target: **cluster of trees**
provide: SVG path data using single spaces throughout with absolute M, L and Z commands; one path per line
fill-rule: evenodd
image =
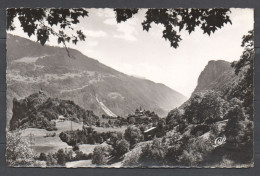
M 211 140 L 207 140 L 202 138 L 191 137 L 190 135 L 185 135 L 181 137 L 181 133 L 176 133 L 169 136 L 166 136 L 162 138 L 155 138 L 151 143 L 147 143 L 141 147 L 141 152 L 136 152 L 133 154 L 135 158 L 133 159 L 129 159 L 125 160 L 124 165 L 127 166 L 168 166 L 177 166 L 181 165 L 188 166 L 200 166 L 201 162 L 205 160 L 210 152 L 214 149 L 213 144 Z
M 193 95 L 188 102 L 184 105 L 183 109 L 175 109 L 170 112 L 166 118 L 167 130 L 174 130 L 179 133 L 179 138 L 177 141 L 167 142 L 167 140 L 162 140 L 156 139 L 152 144 L 148 144 L 143 148 L 138 161 L 140 163 L 150 165 L 187 165 L 191 166 L 220 164 L 229 159 L 233 163 L 251 163 L 253 158 L 253 85 L 252 77 L 253 71 L 253 32 L 249 30 L 249 34 L 243 37 L 242 46 L 246 47 L 240 60 L 232 64 L 238 77 L 240 78 L 236 84 L 222 91 L 216 91 L 212 90 Z M 220 136 L 225 137 L 226 141 L 220 146 L 214 147 L 214 140 Z M 210 137 L 207 139 L 199 137 L 207 131 Z M 223 125 L 219 127 L 220 120 Z M 156 163 L 151 163 L 152 160 Z
M 128 124 L 127 120 L 121 117 L 117 118 L 116 120 L 114 119 L 110 119 L 106 122 L 103 121 L 103 122 L 98 121 L 96 124 L 97 127 L 110 128 L 110 127 L 115 128 L 113 127 L 120 128 L 123 126 L 127 126 Z
M 101 165 L 107 162 L 108 157 L 115 157 L 113 158 L 118 159 L 120 158 L 131 149 L 138 143 L 144 141 L 144 137 L 142 131 L 138 128 L 133 126 L 129 126 L 125 131 L 124 134 L 120 132 L 107 132 L 97 133 L 94 129 L 90 127 L 86 128 L 83 130 L 69 131 L 60 133 L 60 136 L 61 140 L 73 146 L 73 150 L 76 151 L 79 149 L 78 144 L 94 144 L 98 143 L 100 144 L 106 141 L 109 147 L 105 147 L 101 146 L 96 147 L 93 153 L 93 157 L 92 160 L 93 164 L 97 164 Z M 65 161 L 69 161 L 72 159 L 65 159 Z M 61 163 L 57 161 L 59 165 Z M 53 157 L 56 158 L 58 157 Z
M 126 140 L 130 143 L 131 148 L 136 144 L 144 140 L 144 137 L 140 129 L 136 127 L 132 126 L 129 126 L 125 131 L 124 135 Z
M 48 131 L 55 131 L 57 130 L 56 125 L 56 123 L 47 119 L 49 118 L 45 116 L 41 113 L 34 112 L 27 117 L 22 119 L 17 119 L 14 123 L 13 121 L 12 128 L 10 129 L 14 130 L 15 129 L 32 128 L 46 129 Z
M 95 125 L 99 118 L 92 111 L 84 109 L 77 105 L 73 101 L 67 100 L 60 100 L 57 98 L 48 98 L 47 95 L 43 94 L 34 93 L 24 99 L 17 101 L 15 98 L 13 101 L 13 116 L 10 122 L 10 129 L 13 130 L 20 128 L 26 128 L 30 127 L 35 128 L 45 129 L 49 131 L 57 130 L 55 122 L 51 121 L 58 119 L 59 115 L 65 116 L 65 119 L 70 120 L 77 122 L 83 121 L 84 124 Z
M 241 45 L 244 49 L 243 53 L 240 58 L 237 62 L 233 62 L 232 65 L 235 69 L 235 73 L 240 77 L 239 82 L 235 86 L 231 87 L 231 91 L 225 92 L 229 100 L 232 104 L 232 106 L 226 116 L 227 116 L 228 122 L 225 129 L 225 134 L 227 138 L 225 145 L 221 146 L 221 149 L 225 151 L 230 151 L 231 148 L 232 153 L 226 153 L 222 156 L 235 162 L 244 163 L 251 163 L 253 160 L 253 74 L 254 44 L 254 34 L 253 30 L 248 32 L 248 34 L 243 36 Z
M 73 157 L 73 152 L 72 150 L 66 151 L 68 150 L 59 149 L 56 153 L 52 154 L 51 153 L 47 154 L 43 153 L 40 153 L 39 157 L 37 159 L 41 161 L 46 161 L 47 166 L 53 166 L 57 165 L 64 166 L 66 162 L 82 160 L 88 160 L 92 158 L 92 153 L 88 154 L 86 154 L 81 151 L 75 151 L 76 155 L 74 156 Z
M 144 141 L 144 137 L 140 129 L 136 127 L 132 126 L 130 126 L 125 130 L 124 134 L 120 132 L 116 132 L 112 133 L 108 141 L 107 142 L 111 148 L 110 147 L 106 147 L 98 146 L 94 149 L 92 163 L 94 164 L 103 165 L 107 163 L 108 161 L 108 157 L 113 157 L 109 159 L 119 160 L 121 158 L 129 151 L 137 144 L 143 141 Z
M 251 163 L 253 158 L 253 75 L 253 32 L 249 30 L 249 34 L 244 36 L 242 44 L 245 48 L 240 60 L 232 64 L 236 73 L 239 78 L 237 82 L 226 89 L 217 91 L 213 90 L 206 91 L 193 95 L 183 107 L 172 110 L 165 119 L 167 128 L 167 131 L 173 131 L 173 133 L 169 133 L 162 138 L 154 139 L 152 143 L 148 143 L 141 147 L 141 151 L 134 154 L 135 159 L 127 159 L 124 164 L 128 166 L 133 165 L 152 166 L 150 165 L 163 166 L 167 165 L 172 166 L 180 165 L 193 166 L 217 166 L 227 162 L 235 164 L 244 164 Z M 214 142 L 217 137 L 227 138 L 222 145 L 216 146 Z M 208 135 L 202 137 L 206 132 Z
M 106 164 L 108 160 L 109 154 L 111 151 L 111 149 L 107 147 L 99 146 L 98 146 L 94 148 L 92 160 L 92 164 L 103 165 L 105 165 Z
M 40 113 L 35 114 L 37 115 L 33 114 L 30 116 L 29 117 L 29 123 L 27 123 L 28 127 L 35 128 L 46 129 L 48 131 L 55 131 L 57 130 L 56 125 L 57 124 L 53 121 L 51 121 L 47 118 L 49 117 L 44 116 Z
M 67 143 L 68 145 L 75 146 L 79 144 L 100 144 L 108 140 L 112 134 L 114 132 L 102 132 L 100 133 L 96 131 L 91 127 L 84 127 L 83 130 L 67 131 L 61 132 L 59 136 L 62 141 Z
M 189 104 L 184 107 L 184 111 L 183 118 L 186 119 L 187 123 L 190 124 L 200 124 L 202 123 L 211 124 L 217 121 L 225 119 L 224 118 L 224 116 L 229 108 L 228 103 L 222 96 L 221 93 L 216 91 L 211 90 L 203 93 L 194 95 L 189 101 Z
M 6 147 L 6 162 L 8 166 L 32 166 L 35 160 L 34 159 L 34 154 L 29 142 L 30 141 L 23 138 L 22 137 L 20 132 L 16 130 L 17 131 L 8 131 L 6 137 L 6 142 L 7 140 Z
M 103 165 L 107 163 L 110 156 L 111 159 L 118 160 L 126 153 L 130 150 L 130 145 L 128 141 L 124 139 L 124 137 L 122 133 L 118 132 L 113 134 L 115 135 L 111 136 L 109 143 L 108 141 L 109 146 L 103 147 L 105 146 L 98 146 L 94 148 L 92 162 L 94 164 L 100 165 Z

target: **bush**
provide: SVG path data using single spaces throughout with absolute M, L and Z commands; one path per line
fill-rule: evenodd
M 73 151 L 78 151 L 79 150 L 79 146 L 77 145 L 76 144 L 73 148 Z
M 57 164 L 62 165 L 62 166 L 65 165 L 66 161 L 66 155 L 63 149 L 59 149 L 57 153 L 56 152 L 57 160 Z
M 53 166 L 57 165 L 57 161 L 53 155 L 52 154 L 48 154 L 46 157 L 46 162 L 47 166 Z
M 178 160 L 179 156 L 182 154 L 183 150 L 182 145 L 180 144 L 176 144 L 172 146 L 171 146 L 167 149 L 167 153 L 165 157 L 166 161 L 168 164 L 169 165 L 179 165 Z
M 123 155 L 129 151 L 130 144 L 129 146 L 129 144 L 126 140 L 122 139 L 117 141 L 113 151 L 114 156 L 119 157 L 123 156 Z
M 152 166 L 157 166 L 164 165 L 166 162 L 165 157 L 167 153 L 167 145 L 164 143 L 159 139 L 155 139 L 152 144 L 148 144 L 144 147 L 142 149 L 142 153 L 139 160 L 143 164 L 141 165 Z
M 165 136 L 166 134 L 166 128 L 165 121 L 161 119 L 160 121 L 159 119 L 156 129 L 156 137 L 160 138 L 161 137 Z
M 169 112 L 166 118 L 166 122 L 168 129 L 168 130 L 172 130 L 173 128 L 179 124 L 183 123 L 183 120 L 182 115 L 179 109 L 177 108 L 175 108 L 175 109 Z
M 109 141 L 107 143 L 111 145 L 112 145 L 113 149 L 114 148 L 117 142 L 118 141 L 122 139 L 123 139 L 123 135 L 122 132 L 112 132 L 110 135 Z
M 176 131 L 180 132 L 182 135 L 184 133 L 187 126 L 186 124 L 179 124 L 176 129 Z
M 142 151 L 141 149 L 134 149 L 132 150 L 126 154 L 123 161 L 123 165 L 126 166 L 139 166 L 139 159 L 141 155 Z
M 141 131 L 137 127 L 132 126 L 128 127 L 125 131 L 125 134 L 124 135 L 126 140 L 130 143 L 130 147 L 133 147 L 135 144 L 140 142 L 144 140 L 144 137 Z
M 225 148 L 229 148 L 232 152 L 228 154 L 228 159 L 230 159 L 236 162 L 241 163 L 250 163 L 253 157 L 253 123 L 252 121 L 247 119 L 244 112 L 244 109 L 239 107 L 240 106 L 235 106 L 234 108 L 230 110 L 227 114 L 227 118 L 229 119 L 225 128 L 225 134 L 227 138 L 225 145 L 224 143 Z
M 105 148 L 101 146 L 98 146 L 94 148 L 92 160 L 92 164 L 102 165 L 106 164 L 107 160 L 105 156 Z
M 66 132 L 61 132 L 59 136 L 62 141 L 67 143 L 67 144 L 71 146 L 75 146 L 76 144 L 75 134 L 74 133 L 76 132 L 72 131 L 68 131 Z
M 30 166 L 34 161 L 33 151 L 32 150 L 29 143 L 28 139 L 22 138 L 21 133 L 18 131 L 11 131 L 13 132 L 8 131 L 7 133 L 6 140 L 7 141 L 6 148 L 6 162 L 8 166 Z
M 72 159 L 76 161 L 81 160 L 88 160 L 92 158 L 92 154 L 90 153 L 89 155 L 84 153 L 81 151 L 76 151 L 75 154 L 76 152 L 76 156 Z
M 197 138 L 192 138 L 187 141 L 186 146 L 182 147 L 183 148 L 183 152 L 181 156 L 180 155 L 178 160 L 179 160 L 181 164 L 184 164 L 190 166 L 197 166 L 200 162 L 204 160 L 208 153 L 212 151 L 214 148 L 211 142 L 211 141 L 201 139 Z
M 48 160 L 47 159 L 47 157 L 45 153 L 40 153 L 39 160 L 44 161 Z

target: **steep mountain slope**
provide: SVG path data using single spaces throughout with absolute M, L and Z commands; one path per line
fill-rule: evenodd
M 13 98 L 20 99 L 38 91 L 42 88 L 49 96 L 73 101 L 77 104 L 86 109 L 92 110 L 95 114 L 99 115 L 109 113 L 109 115 L 117 115 L 124 116 L 134 112 L 135 109 L 140 106 L 148 110 L 153 111 L 160 115 L 165 115 L 169 110 L 182 104 L 186 99 L 183 95 L 173 90 L 162 84 L 158 84 L 148 80 L 138 78 L 124 74 L 104 65 L 96 60 L 92 59 L 73 49 L 69 49 L 71 57 L 68 57 L 66 50 L 62 48 L 50 46 L 42 46 L 38 43 L 34 42 L 30 40 L 8 34 L 7 37 L 7 84 L 8 88 L 7 93 L 7 122 L 12 116 L 12 102 Z
M 197 87 L 195 89 L 193 93 L 201 92 L 205 90 L 216 89 L 218 89 L 224 86 L 224 84 L 228 83 L 233 76 L 234 78 L 234 71 L 231 66 L 229 62 L 222 60 L 212 60 L 208 62 L 203 71 L 201 73 L 198 79 Z

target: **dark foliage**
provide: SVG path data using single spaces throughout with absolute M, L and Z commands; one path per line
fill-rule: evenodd
M 44 161 L 48 160 L 47 159 L 47 157 L 45 153 L 40 153 L 39 160 Z
M 183 117 L 187 120 L 189 124 L 199 124 L 204 122 L 208 124 L 218 121 L 224 118 L 224 116 L 228 108 L 228 102 L 222 98 L 221 94 L 222 93 L 213 91 L 209 91 L 204 93 L 204 95 L 195 94 L 190 100 L 190 104 L 189 105 L 184 107 L 185 112 L 184 113 Z
M 147 166 L 160 166 L 166 164 L 165 155 L 166 157 L 167 151 L 167 145 L 160 140 L 161 139 L 155 139 L 152 144 L 148 144 L 144 147 L 142 148 L 142 152 L 139 160 L 142 165 Z
M 36 35 L 38 42 L 44 45 L 51 35 L 56 37 L 58 43 L 63 43 L 67 50 L 65 42 L 71 42 L 75 44 L 80 40 L 84 41 L 86 37 L 81 30 L 75 31 L 74 35 L 69 33 L 65 31 L 69 29 L 73 31 L 74 29 L 71 24 L 79 24 L 79 18 L 88 16 L 88 12 L 82 8 L 74 8 L 70 9 L 60 8 L 61 9 L 53 8 L 8 8 L 7 11 L 7 30 L 15 30 L 16 26 L 14 26 L 14 20 L 17 16 L 22 28 L 24 32 L 28 34 L 28 36 Z M 59 31 L 55 31 L 52 27 L 57 26 L 59 27 Z
M 92 159 L 92 153 L 88 154 L 84 153 L 81 151 L 75 151 L 75 155 L 73 158 L 73 152 L 71 150 L 67 151 L 68 150 L 59 149 L 56 153 L 52 154 L 51 153 L 47 154 L 41 153 L 39 157 L 39 160 L 43 160 L 46 161 L 47 165 L 50 166 L 54 166 L 58 164 L 59 165 L 64 166 L 66 162 L 76 161 L 81 160 L 87 160 Z
M 191 130 L 190 134 L 196 136 L 196 137 L 201 135 L 209 131 L 210 129 L 209 125 L 198 125 L 193 128 Z
M 182 37 L 178 34 L 178 30 L 186 30 L 190 33 L 194 31 L 196 27 L 200 27 L 203 31 L 209 35 L 224 26 L 224 24 L 231 23 L 229 16 L 230 10 L 228 9 L 184 9 L 186 8 L 180 9 L 153 9 L 149 8 L 146 12 L 145 20 L 142 22 L 143 30 L 149 31 L 152 23 L 159 24 L 163 24 L 164 28 L 162 37 L 169 41 L 172 47 L 177 48 Z M 116 18 L 118 23 L 125 21 L 130 18 L 137 13 L 139 9 L 113 9 L 116 13 Z
M 142 133 L 139 128 L 133 126 L 129 126 L 125 131 L 124 136 L 126 140 L 130 143 L 130 147 L 132 148 L 135 144 L 140 142 L 144 140 L 144 137 Z
M 248 34 L 243 36 L 242 46 L 245 48 L 241 57 L 239 61 L 231 63 L 233 64 L 231 65 L 235 68 L 235 72 L 237 75 L 240 74 L 244 75 L 239 83 L 233 89 L 232 93 L 229 94 L 229 97 L 235 97 L 243 101 L 243 105 L 245 108 L 246 112 L 249 116 L 250 120 L 253 120 L 253 70 L 254 48 L 254 40 L 253 42 L 254 36 L 254 32 L 252 29 Z
M 78 151 L 79 150 L 79 146 L 78 145 L 74 145 L 76 146 L 73 146 L 73 151 Z
M 122 156 L 129 151 L 130 145 L 125 139 L 120 139 L 122 140 L 117 140 L 113 148 L 112 154 L 116 157 L 120 158 Z
M 166 118 L 166 123 L 168 130 L 171 130 L 176 126 L 184 123 L 184 119 L 182 118 L 182 114 L 178 108 L 175 108 L 175 109 L 169 112 Z
M 69 29 L 73 31 L 72 24 L 79 24 L 79 18 L 88 16 L 88 11 L 82 8 L 78 8 L 66 9 L 62 8 L 58 9 L 54 8 L 9 8 L 7 11 L 7 30 L 15 30 L 14 19 L 17 17 L 24 31 L 29 36 L 36 35 L 39 42 L 44 45 L 51 35 L 56 37 L 58 43 L 63 43 L 69 55 L 69 52 L 66 46 L 66 42 L 71 42 L 75 44 L 80 40 L 84 41 L 86 37 L 81 30 L 75 31 L 72 35 L 65 31 Z M 153 9 L 149 8 L 146 12 L 145 20 L 142 22 L 143 30 L 149 31 L 152 23 L 158 24 L 162 24 L 164 28 L 162 37 L 169 41 L 172 47 L 177 48 L 182 37 L 178 34 L 178 30 L 186 30 L 190 33 L 194 31 L 197 26 L 201 28 L 206 33 L 209 35 L 224 26 L 224 24 L 231 23 L 229 16 L 229 9 L 178 9 Z M 134 8 L 132 9 L 114 9 L 116 15 L 116 19 L 118 23 L 125 21 L 134 16 L 140 9 Z M 54 31 L 53 26 L 59 26 L 59 31 Z
M 86 154 L 81 151 L 76 151 L 76 153 L 75 151 L 76 155 L 73 159 L 74 161 L 83 160 L 87 160 L 92 159 L 92 153 L 88 154 Z
M 77 105 L 73 101 L 67 100 L 60 100 L 56 98 L 49 98 L 46 94 L 35 93 L 25 98 L 20 100 L 14 99 L 13 102 L 13 114 L 12 118 L 10 122 L 10 130 L 14 130 L 20 128 L 24 128 L 28 127 L 45 129 L 49 131 L 57 130 L 55 122 L 51 121 L 58 119 L 58 115 L 63 115 L 66 120 L 71 120 L 77 122 L 82 121 L 86 124 L 95 124 L 98 118 L 92 111 L 86 110 Z
M 167 129 L 166 124 L 164 119 L 160 119 L 156 127 L 156 137 L 160 138 L 161 137 L 165 136 L 166 134 Z
M 66 161 L 66 155 L 63 149 L 59 149 L 56 154 L 57 160 L 57 164 L 62 165 L 62 166 L 65 165 Z
M 124 138 L 123 133 L 119 132 L 111 132 L 109 136 L 109 140 L 106 142 L 111 145 L 112 145 L 113 149 L 115 147 L 116 143 Z
M 94 130 L 93 128 L 89 127 L 84 127 L 83 130 L 67 131 L 61 132 L 59 136 L 61 140 L 71 146 L 74 146 L 76 151 L 77 147 L 75 147 L 79 144 L 100 144 L 106 141 L 109 144 L 113 146 L 115 145 L 116 141 L 123 139 L 123 134 L 119 132 L 102 132 L 100 133 Z
M 98 146 L 94 148 L 92 160 L 92 164 L 102 165 L 106 164 L 107 160 L 106 156 L 105 155 L 105 148 L 100 146 Z

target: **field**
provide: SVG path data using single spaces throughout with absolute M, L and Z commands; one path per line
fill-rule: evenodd
M 98 132 L 107 132 L 112 131 L 125 133 L 123 132 L 126 130 L 127 126 L 123 126 L 120 128 L 116 128 L 108 127 L 110 128 L 97 127 L 93 126 L 94 130 Z
M 71 130 L 71 125 L 73 130 L 82 129 L 82 123 L 77 123 L 69 121 L 60 121 L 56 120 L 55 122 L 56 122 L 57 131 L 48 131 L 44 129 L 30 128 L 25 129 L 21 131 L 23 137 L 29 140 L 31 144 L 32 149 L 36 152 L 34 153 L 40 154 L 41 152 L 46 153 L 52 153 L 56 152 L 60 149 L 69 149 L 73 148 L 66 143 L 61 141 L 59 137 L 59 135 L 62 131 L 66 131 Z M 98 132 L 118 131 L 123 132 L 125 131 L 126 127 L 118 128 L 107 128 L 97 127 L 93 126 L 94 130 Z M 83 144 L 79 146 L 80 150 L 85 153 L 91 153 L 97 145 Z M 47 134 L 53 134 L 51 133 L 55 133 L 57 134 L 53 137 L 46 137 Z M 106 144 L 101 144 L 104 145 Z

